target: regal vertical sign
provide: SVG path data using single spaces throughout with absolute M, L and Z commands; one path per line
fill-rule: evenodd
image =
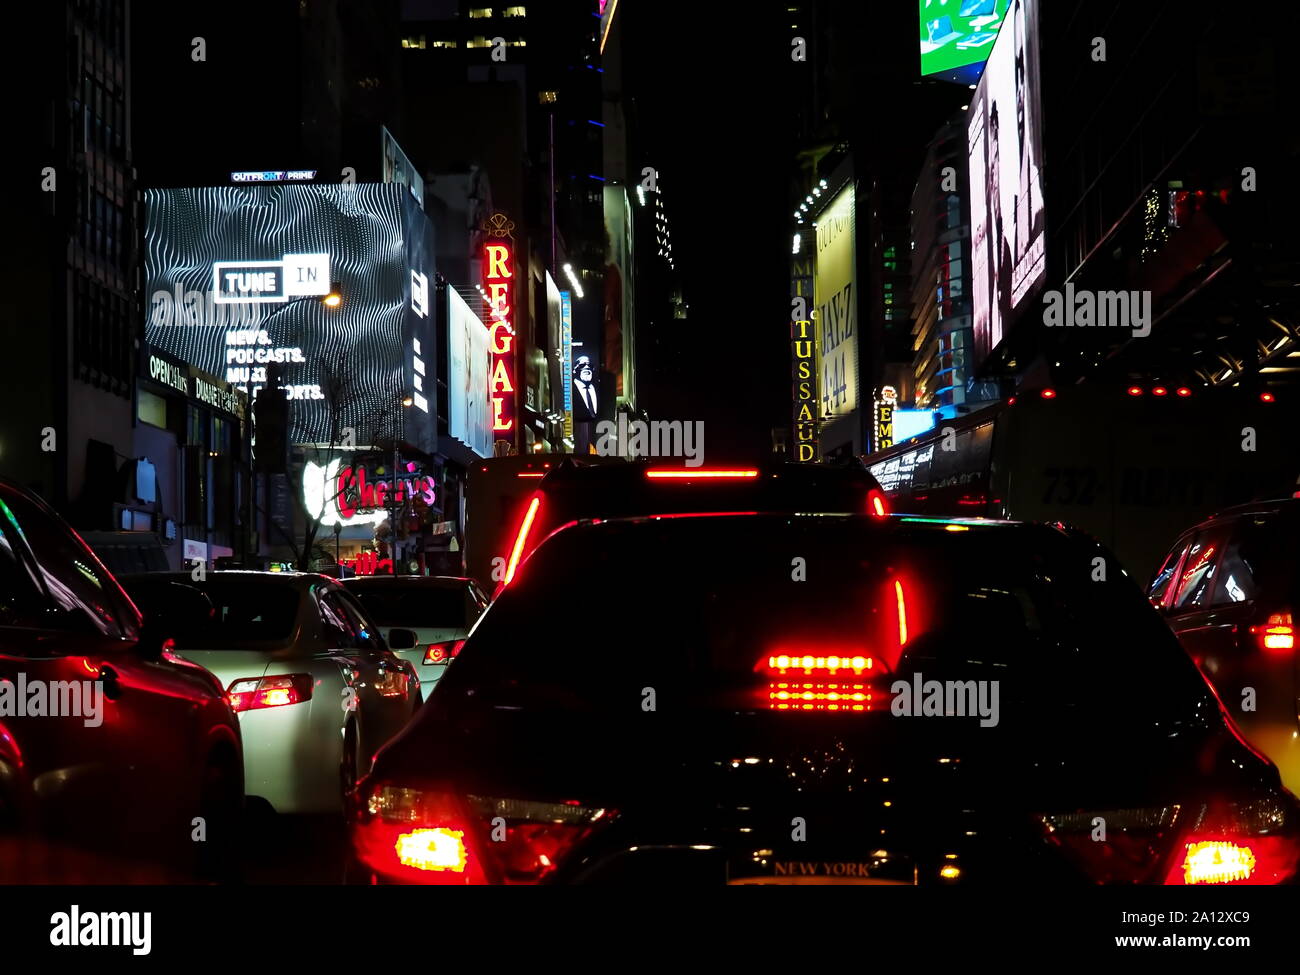
M 515 439 L 516 399 L 514 381 L 514 348 L 513 305 L 515 280 L 512 242 L 503 238 L 485 243 L 483 268 L 488 313 L 492 367 L 489 385 L 493 436 L 495 441 L 513 444 Z

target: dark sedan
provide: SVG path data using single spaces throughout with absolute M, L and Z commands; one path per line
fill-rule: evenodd
M 1216 696 L 1110 553 L 1063 529 L 1029 524 L 849 515 L 750 515 L 730 513 L 582 522 L 555 533 L 532 554 L 486 613 L 418 718 L 382 752 L 358 790 L 352 829 L 358 872 L 374 881 L 420 883 L 813 883 L 1041 885 L 1100 883 L 1278 883 L 1294 878 L 1300 853 L 1300 805 L 1280 785 L 1277 770 L 1239 739 Z

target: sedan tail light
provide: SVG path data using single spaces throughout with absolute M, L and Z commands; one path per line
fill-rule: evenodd
M 476 796 L 378 783 L 369 790 L 366 805 L 359 810 L 353 826 L 353 845 L 359 859 L 375 873 L 388 879 L 412 883 L 449 885 L 538 883 L 553 873 L 578 843 L 614 817 L 610 810 L 585 806 L 575 801 L 557 803 Z
M 1271 798 L 1247 803 L 1231 804 L 1203 811 L 1181 839 L 1164 881 L 1165 885 L 1267 885 L 1283 883 L 1295 877 L 1300 866 L 1300 837 L 1294 833 L 1294 823 L 1287 823 L 1288 808 L 1279 800 Z
M 1279 884 L 1294 878 L 1300 865 L 1300 837 L 1295 831 L 1292 807 L 1276 796 L 1247 802 L 1214 806 L 1178 806 L 1072 813 L 1039 817 L 1051 842 L 1058 847 L 1097 884 L 1162 883 L 1166 885 L 1238 884 L 1250 885 Z
M 228 688 L 227 697 L 234 711 L 239 712 L 292 705 L 310 700 L 312 696 L 313 680 L 310 674 L 289 674 L 240 679 L 233 681 Z
M 887 710 L 891 697 L 884 683 L 886 678 L 873 658 L 856 649 L 832 652 L 821 651 L 817 653 L 781 652 L 764 656 L 753 668 L 767 679 L 760 692 L 763 704 L 770 710 L 790 712 L 858 713 Z
M 425 665 L 445 663 L 449 660 L 457 656 L 466 641 L 462 640 L 429 644 L 423 659 Z
M 1256 635 L 1261 649 L 1273 651 L 1289 651 L 1295 649 L 1296 635 L 1292 614 L 1288 612 L 1271 614 L 1264 625 L 1250 627 L 1250 632 Z

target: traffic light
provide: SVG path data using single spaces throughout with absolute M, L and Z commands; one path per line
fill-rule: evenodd
M 267 384 L 257 391 L 253 408 L 255 428 L 255 469 L 260 473 L 286 473 L 288 465 L 289 443 L 289 403 L 284 391 L 280 386 L 280 370 L 277 364 L 269 364 L 267 368 Z

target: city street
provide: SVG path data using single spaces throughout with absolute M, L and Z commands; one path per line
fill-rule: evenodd
M 0 936 L 24 950 L 100 949 L 183 960 L 245 948 L 299 966 L 354 945 L 367 968 L 478 941 L 462 916 L 497 926 L 490 909 L 374 887 L 606 886 L 673 891 L 672 914 L 606 901 L 668 949 L 777 940 L 678 901 L 682 889 L 831 885 L 919 888 L 866 903 L 871 944 L 944 951 L 943 963 L 1192 949 L 1238 965 L 1295 949 L 1269 887 L 1300 885 L 1300 198 L 1291 42 L 1300 7 L 1096 0 L 759 0 L 728 4 L 638 0 L 45 0 L 6 7 L 6 260 L 0 263 L 0 331 L 9 368 L 0 401 Z M 557 918 L 543 936 L 482 939 L 569 949 L 606 924 Z M 1232 887 L 1198 899 L 1160 887 Z M 538 923 L 561 900 L 528 902 Z M 677 915 L 709 925 L 692 941 Z

